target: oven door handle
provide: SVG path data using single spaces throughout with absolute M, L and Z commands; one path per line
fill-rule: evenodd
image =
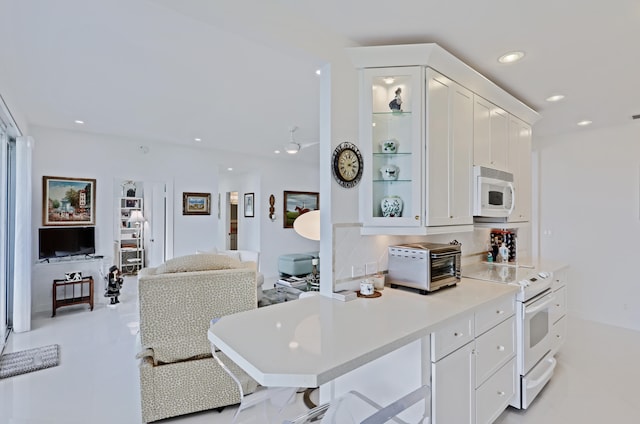
M 538 379 L 531 381 L 527 383 L 527 389 L 535 388 L 542 383 L 546 382 L 550 377 L 552 375 L 557 364 L 557 360 L 553 357 L 552 357 L 547 360 L 550 363 L 550 367 Z
M 550 304 L 555 300 L 555 296 L 550 296 L 550 297 L 539 305 L 534 306 L 536 307 L 530 308 L 525 308 L 525 316 L 528 315 L 533 314 L 546 307 Z

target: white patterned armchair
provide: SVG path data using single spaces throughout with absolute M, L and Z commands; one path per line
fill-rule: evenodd
M 185 256 L 172 259 L 156 268 L 144 268 L 139 274 L 140 334 L 141 350 L 138 354 L 140 375 L 142 422 L 149 422 L 175 416 L 240 403 L 240 395 L 236 384 L 212 357 L 207 334 L 211 319 L 256 308 L 256 272 L 254 263 L 242 263 L 227 256 L 207 254 Z M 241 379 L 245 393 L 252 393 L 258 384 L 232 362 L 223 356 L 234 371 Z

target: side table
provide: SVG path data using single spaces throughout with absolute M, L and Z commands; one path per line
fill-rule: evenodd
M 88 276 L 76 281 L 69 281 L 61 279 L 57 279 L 53 281 L 52 294 L 52 317 L 55 317 L 57 308 L 67 306 L 86 303 L 90 305 L 90 309 L 92 312 L 94 305 L 94 282 L 92 276 Z

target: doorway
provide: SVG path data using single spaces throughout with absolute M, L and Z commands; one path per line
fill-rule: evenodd
M 227 214 L 226 212 L 227 220 L 226 227 L 228 230 L 227 232 L 226 249 L 231 250 L 237 250 L 238 222 L 238 192 L 234 191 L 235 192 L 227 192 L 226 194 Z

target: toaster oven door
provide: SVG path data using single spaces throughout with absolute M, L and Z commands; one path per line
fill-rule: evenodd
M 450 252 L 432 252 L 430 256 L 430 290 L 436 289 L 442 286 L 456 284 L 460 279 L 460 271 L 461 253 L 458 251 L 452 251 Z

